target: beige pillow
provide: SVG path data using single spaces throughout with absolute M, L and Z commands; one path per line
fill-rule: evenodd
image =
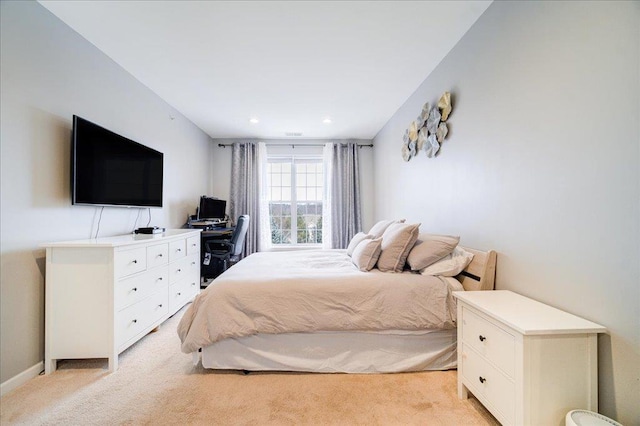
M 417 271 L 425 268 L 448 255 L 455 249 L 459 242 L 460 236 L 455 236 L 424 234 L 420 233 L 414 246 L 411 250 L 407 258 L 407 262 L 412 270 Z
M 352 261 L 358 269 L 365 272 L 370 270 L 375 266 L 381 252 L 382 237 L 375 239 L 364 239 L 355 248 L 352 255 Z
M 373 239 L 373 236 L 362 232 L 359 232 L 352 238 L 347 248 L 347 255 L 352 256 L 353 252 L 357 246 L 360 242 L 366 239 Z
M 393 223 L 387 228 L 382 237 L 381 253 L 377 265 L 379 270 L 385 272 L 402 272 L 408 255 L 416 241 L 418 236 L 420 224 L 415 224 Z
M 382 237 L 386 229 L 393 223 L 404 223 L 406 219 L 402 219 L 397 221 L 389 220 L 382 220 L 378 222 L 372 227 L 368 233 L 370 235 L 374 238 Z

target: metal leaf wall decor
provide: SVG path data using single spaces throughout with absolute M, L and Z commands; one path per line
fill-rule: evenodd
M 402 152 L 402 157 L 404 161 L 410 161 L 413 157 L 417 156 L 420 151 L 424 151 L 427 157 L 432 158 L 437 154 L 448 133 L 448 128 L 447 121 L 452 111 L 451 97 L 450 92 L 445 92 L 440 98 L 437 104 L 432 107 L 428 102 L 424 105 L 421 113 L 416 120 L 411 122 L 403 137 Z

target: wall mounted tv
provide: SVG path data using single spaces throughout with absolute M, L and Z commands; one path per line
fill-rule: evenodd
M 163 191 L 163 153 L 150 148 L 119 135 L 87 120 L 73 115 L 73 133 L 71 174 L 72 182 L 72 204 L 77 205 L 89 205 L 135 207 L 145 208 L 150 207 L 162 207 Z

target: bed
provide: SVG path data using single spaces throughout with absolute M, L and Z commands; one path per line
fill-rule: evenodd
M 367 373 L 442 370 L 456 368 L 456 310 L 452 292 L 468 290 L 492 290 L 494 286 L 496 255 L 492 250 L 487 252 L 463 248 L 474 255 L 470 264 L 456 277 L 429 276 L 407 271 L 400 273 L 381 272 L 375 269 L 364 273 L 355 267 L 345 250 L 304 250 L 292 252 L 268 252 L 252 254 L 222 274 L 199 295 L 187 309 L 178 327 L 183 352 L 193 354 L 195 363 L 201 361 L 204 368 L 255 371 L 289 371 Z

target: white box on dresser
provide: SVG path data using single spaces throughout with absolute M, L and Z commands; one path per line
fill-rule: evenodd
M 58 359 L 91 358 L 108 358 L 110 372 L 118 368 L 118 355 L 175 313 L 199 293 L 200 285 L 200 230 L 169 230 L 160 235 L 133 234 L 102 238 L 42 244 L 46 249 L 45 311 L 45 373 L 55 372 Z
M 597 389 L 597 334 L 606 332 L 607 328 L 509 291 L 488 291 L 454 292 L 457 302 L 458 334 L 458 394 L 461 399 L 466 399 L 468 390 L 504 425 L 563 425 L 566 413 L 574 409 L 597 411 L 598 400 Z

